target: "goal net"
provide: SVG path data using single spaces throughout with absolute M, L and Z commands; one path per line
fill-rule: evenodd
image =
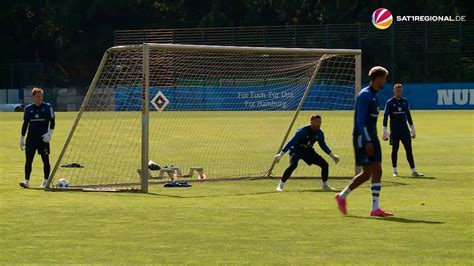
M 360 83 L 360 50 L 205 46 L 166 44 L 145 44 L 141 45 L 112 47 L 106 51 L 54 168 L 49 182 L 52 187 L 62 178 L 67 179 L 72 187 L 83 188 L 135 188 L 147 191 L 149 183 L 166 180 L 170 178 L 193 179 L 205 177 L 211 179 L 281 176 L 288 163 L 288 156 L 284 157 L 279 164 L 273 164 L 273 157 L 292 136 L 297 128 L 307 125 L 311 114 L 317 113 L 322 116 L 322 126 L 328 146 L 342 158 L 337 166 L 315 143 L 315 148 L 330 164 L 330 176 L 351 176 L 354 172 L 354 165 L 351 133 L 355 95 Z M 300 163 L 300 167 L 294 172 L 294 176 L 319 177 L 321 170 L 317 167 Z M 149 170 L 148 160 L 155 162 L 162 170 Z

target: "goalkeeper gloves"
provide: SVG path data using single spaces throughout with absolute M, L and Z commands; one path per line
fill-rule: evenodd
M 281 159 L 285 153 L 286 152 L 282 151 L 281 152 L 276 155 L 275 155 L 274 159 L 277 164 Z
M 388 140 L 388 135 L 387 128 L 385 125 L 383 128 L 383 134 L 382 138 L 384 141 Z
M 20 148 L 23 152 L 25 146 L 24 137 L 22 134 L 20 137 L 20 143 L 19 141 Z
M 51 138 L 53 134 L 53 129 L 48 129 L 48 132 L 43 135 L 42 134 L 43 142 L 48 143 L 51 141 Z
M 411 126 L 410 124 L 411 136 L 414 140 L 416 137 L 416 133 L 414 125 L 412 124 Z
M 340 161 L 340 160 L 339 156 L 331 152 L 329 155 L 334 161 L 336 164 Z

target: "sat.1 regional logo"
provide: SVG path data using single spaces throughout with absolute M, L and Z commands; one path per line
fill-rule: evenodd
M 382 8 L 378 8 L 380 9 L 375 10 L 372 15 L 372 22 L 375 27 L 381 30 L 387 29 L 392 24 L 393 20 L 393 18 L 391 13 L 388 9 Z

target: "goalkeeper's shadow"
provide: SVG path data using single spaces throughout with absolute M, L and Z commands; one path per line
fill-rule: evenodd
M 250 196 L 254 195 L 271 194 L 281 193 L 282 192 L 270 191 L 265 191 L 265 192 L 245 193 L 228 194 L 222 195 L 223 194 L 210 195 L 206 195 L 186 196 L 173 195 L 167 194 L 150 192 L 146 193 L 146 195 L 150 195 L 157 196 L 175 198 L 188 199 L 209 198 L 233 197 L 240 196 Z
M 283 192 L 269 191 L 265 191 L 249 193 L 245 193 L 225 194 L 207 195 L 185 196 L 175 195 L 159 193 L 149 192 L 145 194 L 149 195 L 174 198 L 188 199 L 207 198 L 231 197 L 247 196 L 260 195 L 271 194 L 292 193 L 329 193 L 319 189 L 309 189 L 307 190 L 287 190 Z M 339 191 L 337 191 L 332 192 L 335 193 Z

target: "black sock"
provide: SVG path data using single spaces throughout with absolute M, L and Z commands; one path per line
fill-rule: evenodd
M 291 175 L 293 171 L 297 168 L 297 164 L 290 164 L 290 165 L 285 171 L 281 180 L 282 182 L 286 182 Z
M 321 173 L 322 179 L 323 182 L 327 182 L 329 173 L 329 166 L 327 162 L 324 162 L 324 164 L 320 165 L 321 169 Z
M 49 156 L 47 155 L 42 155 L 41 157 L 43 162 L 44 168 L 43 166 L 44 174 L 44 179 L 48 179 L 49 178 L 50 170 Z
M 407 160 L 409 163 L 411 169 L 415 168 L 415 166 L 413 154 L 412 150 L 411 141 L 407 143 L 403 143 L 406 153 Z
M 29 151 L 25 152 L 26 156 L 25 169 L 25 180 L 30 180 L 30 177 L 32 169 L 32 165 L 35 154 L 35 151 L 31 152 L 27 152 Z
M 397 167 L 397 163 L 398 155 L 397 157 L 399 146 L 399 142 L 397 141 L 392 144 L 392 151 L 391 155 L 392 163 L 393 168 L 395 168 Z

